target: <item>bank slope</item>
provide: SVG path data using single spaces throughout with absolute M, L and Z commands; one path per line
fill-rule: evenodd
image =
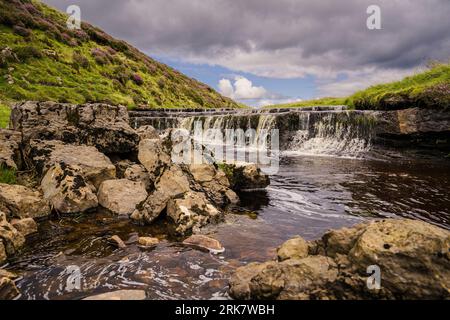
M 83 22 L 81 30 L 75 31 L 68 30 L 66 26 L 66 15 L 38 1 L 24 0 L 0 0 L 0 101 L 13 101 L 26 100 L 68 102 L 72 103 L 101 102 L 125 105 L 129 107 L 140 106 L 176 108 L 235 108 L 240 107 L 234 101 L 222 96 L 208 86 L 188 77 L 173 69 L 152 59 L 125 42 L 115 39 L 96 27 Z

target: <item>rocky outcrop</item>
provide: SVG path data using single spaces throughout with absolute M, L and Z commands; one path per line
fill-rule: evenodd
M 75 105 L 50 102 L 27 102 L 16 105 L 12 110 L 11 121 L 12 129 L 22 132 L 24 141 L 35 140 L 58 140 L 72 144 L 81 144 L 95 147 L 101 152 L 109 154 L 113 153 L 118 154 L 125 154 L 135 151 L 139 141 L 139 136 L 129 125 L 128 113 L 126 107 L 122 106 L 114 106 L 102 104 L 95 104 Z
M 84 176 L 84 171 L 82 167 L 75 165 L 68 165 L 63 162 L 56 164 L 48 170 L 41 182 L 41 187 L 44 193 L 44 197 L 49 200 L 53 208 L 58 212 L 66 214 L 79 213 L 88 211 L 97 207 L 98 205 L 98 200 L 95 191 L 95 187 L 87 182 Z
M 34 167 L 38 173 L 42 176 L 52 167 L 62 163 L 68 166 L 75 166 L 81 168 L 81 173 L 85 180 L 98 188 L 103 181 L 115 179 L 116 175 L 116 169 L 108 157 L 98 151 L 95 147 L 89 146 L 81 146 L 66 144 L 55 140 L 51 141 L 33 140 L 25 147 L 25 156 L 30 167 Z
M 238 269 L 230 281 L 230 294 L 237 299 L 412 299 L 448 299 L 450 295 L 450 232 L 420 221 L 390 219 L 370 222 L 348 229 L 332 231 L 324 235 L 321 240 L 308 243 L 308 255 L 306 256 L 304 241 L 298 239 L 289 241 L 278 250 L 279 261 L 272 261 L 264 263 L 253 263 Z M 380 289 L 368 286 L 370 267 L 380 268 L 381 276 Z
M 125 179 L 120 179 L 118 180 L 108 180 L 103 182 L 100 186 L 98 193 L 98 201 L 101 206 L 118 215 L 128 216 L 132 214 L 138 205 L 147 199 L 147 192 L 144 185 L 140 182 L 136 182 Z
M 270 180 L 268 176 L 264 174 L 261 170 L 256 164 L 248 163 L 240 163 L 238 164 L 220 164 L 220 167 L 227 176 L 231 184 L 231 188 L 236 191 L 256 189 L 261 189 L 265 188 L 270 184 Z
M 0 168 L 4 168 L 17 169 L 20 165 L 20 148 L 19 148 L 21 140 L 21 136 L 19 132 L 10 130 L 2 129 L 0 127 Z
M 198 232 L 200 228 L 209 224 L 218 222 L 222 217 L 222 213 L 208 201 L 204 194 L 196 192 L 187 192 L 180 198 L 175 198 L 170 200 L 167 205 L 167 215 L 174 221 L 176 228 L 176 232 L 181 235 L 187 234 L 193 231 L 194 233 Z
M 4 247 L 4 251 L 7 257 L 16 254 L 25 243 L 25 237 L 8 222 L 6 214 L 0 211 L 0 238 L 2 243 Z
M 6 213 L 10 218 L 39 218 L 48 216 L 51 211 L 50 206 L 48 201 L 44 199 L 41 193 L 20 185 L 15 185 L 1 184 L 0 182 L 0 210 Z

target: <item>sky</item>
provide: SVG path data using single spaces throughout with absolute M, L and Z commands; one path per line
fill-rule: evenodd
M 406 76 L 422 71 L 430 60 L 450 61 L 450 0 L 444 0 L 203 0 L 43 0 L 64 12 L 69 5 L 78 5 L 81 10 L 81 19 L 99 27 L 115 37 L 125 40 L 150 56 L 177 69 L 187 75 L 206 83 L 225 95 L 252 106 L 261 106 L 331 96 L 346 96 L 374 84 L 398 80 Z M 378 6 L 380 14 L 367 9 L 372 5 Z M 368 19 L 371 25 L 379 21 L 378 29 L 368 28 Z

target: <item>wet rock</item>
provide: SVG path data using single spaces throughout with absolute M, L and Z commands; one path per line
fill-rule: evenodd
M 190 165 L 187 170 L 192 176 L 195 182 L 201 186 L 193 187 L 194 191 L 204 192 L 215 206 L 224 207 L 230 204 L 235 204 L 239 203 L 239 198 L 234 191 L 230 190 L 230 183 L 227 177 L 223 171 L 217 170 L 215 166 L 210 164 L 198 164 L 194 165 Z
M 165 168 L 169 166 L 171 159 L 169 154 L 163 144 L 163 141 L 160 139 L 155 139 L 151 140 L 145 139 L 139 143 L 139 147 L 138 158 L 140 162 L 146 169 L 152 181 L 155 181 L 157 177 L 159 177 Z
M 11 118 L 12 128 L 22 132 L 24 141 L 39 139 L 44 140 L 59 140 L 67 143 L 76 144 L 83 144 L 95 147 L 102 152 L 106 153 L 125 154 L 135 151 L 139 141 L 139 137 L 135 131 L 130 127 L 128 113 L 126 107 L 122 106 L 112 106 L 104 104 L 93 104 L 75 105 L 51 102 L 25 102 L 17 105 L 12 109 Z
M 206 198 L 204 194 L 196 192 L 187 192 L 180 198 L 175 198 L 170 200 L 167 206 L 167 214 L 175 223 L 177 233 L 183 235 L 192 232 L 196 233 L 200 228 L 209 224 L 218 222 L 223 217 L 221 212 L 210 203 Z
M 120 291 L 116 291 L 97 295 L 86 298 L 83 300 L 137 300 L 144 300 L 146 299 L 146 295 L 145 291 L 141 290 L 118 290 Z
M 278 261 L 282 262 L 286 260 L 295 258 L 300 259 L 304 258 L 308 256 L 309 249 L 308 244 L 304 239 L 300 237 L 296 237 L 284 243 L 277 251 Z
M 230 282 L 230 294 L 237 299 L 445 299 L 450 298 L 450 261 L 449 257 L 450 239 L 450 232 L 420 221 L 401 219 L 388 219 L 361 224 L 351 228 L 328 232 L 316 245 L 321 246 L 323 250 L 312 250 L 308 243 L 309 252 L 322 252 L 327 255 L 311 255 L 304 258 L 291 257 L 281 262 L 269 262 L 261 264 L 252 264 L 238 269 Z M 381 290 L 370 290 L 367 285 L 368 274 L 366 269 L 370 266 L 378 266 L 381 271 Z M 297 240 L 285 245 L 294 248 Z M 304 251 L 304 243 L 300 241 L 302 249 Z
M 139 237 L 138 244 L 145 247 L 149 247 L 157 245 L 160 242 L 158 238 L 146 237 Z
M 255 164 L 247 163 L 240 164 L 220 164 L 221 169 L 225 172 L 231 184 L 231 188 L 236 191 L 254 189 L 259 189 L 266 188 L 270 183 L 269 177 L 263 173 L 259 167 Z
M 9 217 L 26 218 L 36 218 L 45 217 L 49 215 L 51 211 L 48 201 L 44 199 L 41 193 L 20 185 L 15 185 L 1 184 L 0 182 L 0 210 L 6 213 Z
M 153 182 L 151 181 L 150 176 L 144 166 L 137 164 L 133 164 L 126 169 L 124 173 L 124 178 L 133 181 L 138 182 L 142 182 L 146 190 L 150 190 L 153 186 Z
M 110 243 L 116 247 L 122 249 L 126 248 L 126 244 L 123 241 L 118 235 L 114 235 L 108 239 L 109 244 Z
M 7 258 L 6 249 L 3 243 L 3 240 L 0 239 L 0 265 L 4 263 L 5 261 L 6 263 Z
M 21 136 L 20 132 L 4 129 L 0 129 L 0 167 L 14 169 L 18 169 L 19 165 L 20 153 L 19 145 L 21 140 Z
M 44 175 L 49 169 L 57 164 L 63 163 L 69 166 L 76 166 L 82 169 L 82 176 L 91 184 L 98 188 L 103 181 L 116 178 L 116 169 L 108 157 L 98 151 L 95 147 L 89 146 L 80 146 L 65 144 L 59 141 L 50 141 L 34 140 L 29 143 L 25 149 L 25 153 L 28 160 L 40 175 Z
M 9 223 L 7 222 L 5 214 L 0 212 L 0 238 L 2 241 L 6 254 L 6 256 L 10 256 L 15 254 L 20 248 L 22 248 L 25 243 L 25 237 Z
M 68 165 L 62 162 L 55 165 L 48 170 L 41 182 L 41 187 L 44 193 L 44 197 L 49 200 L 55 210 L 61 213 L 69 214 L 85 212 L 98 206 L 98 200 L 95 192 L 95 188 L 86 181 L 84 177 L 84 171 L 82 167 L 74 165 Z
M 190 190 L 189 181 L 183 171 L 177 165 L 172 165 L 169 169 L 165 170 L 161 177 L 156 181 L 155 190 L 152 194 L 150 194 L 144 204 L 134 212 L 131 216 L 132 219 L 140 221 L 144 221 L 151 224 L 161 213 L 167 206 L 170 199 L 181 196 Z
M 35 221 L 31 218 L 24 218 L 26 219 L 21 219 L 19 220 L 15 219 L 11 221 L 11 225 L 25 237 L 32 234 L 37 232 L 38 231 L 38 227 Z
M 7 277 L 0 277 L 0 300 L 11 300 L 17 297 L 20 293 L 15 284 L 13 280 Z
M 219 241 L 210 237 L 203 235 L 193 235 L 183 241 L 183 244 L 200 248 L 205 249 L 215 254 L 224 252 L 226 250 L 225 249 Z
M 420 221 L 408 220 L 385 220 L 370 223 L 355 243 L 348 256 L 354 267 L 360 270 L 370 265 L 379 265 L 382 271 L 383 287 L 395 296 L 401 295 L 406 299 L 438 299 L 450 297 L 450 261 L 449 257 L 450 241 L 450 232 Z
M 125 179 L 121 179 L 119 180 L 108 180 L 103 182 L 100 186 L 98 193 L 98 200 L 100 205 L 116 214 L 128 216 L 132 214 L 138 205 L 147 199 L 147 192 L 144 186 L 141 182 L 136 182 Z
M 157 131 L 154 127 L 147 125 L 146 125 L 138 128 L 136 131 L 140 138 L 140 140 L 150 139 L 151 140 L 156 139 L 160 139 L 159 135 Z

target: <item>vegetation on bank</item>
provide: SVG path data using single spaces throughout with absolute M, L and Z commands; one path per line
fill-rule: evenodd
M 372 86 L 364 90 L 358 92 L 347 98 L 325 98 L 275 106 L 270 106 L 270 108 L 288 108 L 323 105 L 345 105 L 360 110 L 393 110 L 416 107 L 425 108 L 446 108 L 450 107 L 450 64 L 440 63 L 434 63 L 429 66 L 427 71 L 411 76 L 407 77 L 400 81 Z
M 44 101 L 48 100 L 73 103 L 100 102 L 125 105 L 131 108 L 138 106 L 177 108 L 239 108 L 237 103 L 219 94 L 208 86 L 188 77 L 169 67 L 150 58 L 125 42 L 113 38 L 94 26 L 83 22 L 81 30 L 70 31 L 66 25 L 66 15 L 36 0 L 0 0 L 0 95 L 4 101 L 14 101 L 27 100 Z
M 3 104 L 0 101 L 0 128 L 7 128 L 9 124 L 9 120 L 11 111 L 9 107 L 7 105 Z
M 10 169 L 2 166 L 1 164 L 0 167 L 0 183 L 12 184 L 16 184 L 16 172 L 14 169 Z

